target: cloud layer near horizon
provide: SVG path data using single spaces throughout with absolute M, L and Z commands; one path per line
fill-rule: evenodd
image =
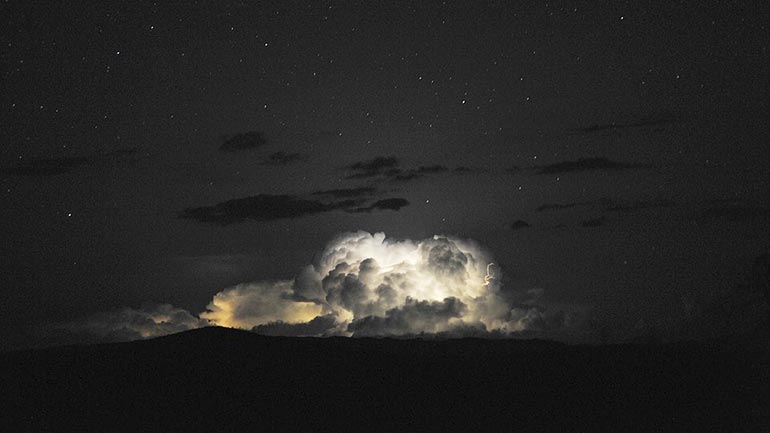
M 81 334 L 96 338 L 96 341 L 126 341 L 161 336 L 207 326 L 209 323 L 204 319 L 196 317 L 188 311 L 166 304 L 145 304 L 138 309 L 124 308 L 114 311 L 98 313 L 81 320 L 64 324 L 61 329 L 77 334 Z
M 314 263 L 304 267 L 293 280 L 245 282 L 225 289 L 215 295 L 199 319 L 184 311 L 166 305 L 164 311 L 176 314 L 159 314 L 127 309 L 118 314 L 101 314 L 88 319 L 90 329 L 121 330 L 123 319 L 141 317 L 143 325 L 135 334 L 144 338 L 211 324 L 251 330 L 268 335 L 307 336 L 401 336 L 432 334 L 451 337 L 489 334 L 502 335 L 526 331 L 544 331 L 564 326 L 564 313 L 549 314 L 532 300 L 515 300 L 516 292 L 500 290 L 502 271 L 492 263 L 492 256 L 475 242 L 447 236 L 436 236 L 418 241 L 386 239 L 385 233 L 360 232 L 343 233 L 330 242 Z M 144 320 L 157 317 L 164 320 Z

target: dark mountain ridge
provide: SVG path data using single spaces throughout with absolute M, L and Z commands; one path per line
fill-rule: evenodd
M 641 344 L 574 346 L 542 340 L 490 340 L 480 339 L 426 340 L 268 337 L 226 328 L 204 328 L 149 340 L 0 353 L 0 431 L 98 431 L 102 432 L 205 431 L 744 431 L 765 431 L 770 422 L 770 347 L 756 340 L 711 343 Z

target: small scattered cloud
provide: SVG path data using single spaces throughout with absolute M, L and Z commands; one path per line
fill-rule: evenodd
M 510 229 L 516 230 L 523 229 L 531 227 L 531 225 L 525 221 L 523 220 L 518 220 L 514 222 L 510 225 Z
M 266 145 L 267 142 L 260 132 L 252 131 L 237 134 L 227 139 L 220 145 L 219 150 L 226 152 L 236 152 L 260 147 Z
M 625 123 L 612 122 L 603 124 L 593 124 L 588 126 L 575 129 L 573 132 L 582 133 L 591 133 L 609 130 L 613 130 L 644 127 L 675 123 L 676 123 L 681 121 L 680 117 L 670 112 L 661 112 L 652 114 L 633 122 Z
M 346 167 L 353 172 L 353 173 L 346 177 L 349 179 L 358 179 L 369 178 L 389 174 L 394 175 L 399 173 L 398 164 L 399 164 L 398 159 L 393 156 L 380 156 L 369 160 L 357 162 Z
M 603 225 L 606 221 L 606 217 L 603 216 L 591 219 L 582 221 L 580 225 L 582 226 L 580 227 L 593 228 L 598 227 Z
M 597 157 L 591 158 L 581 158 L 577 160 L 569 161 L 564 161 L 543 166 L 535 167 L 537 174 L 545 174 L 549 175 L 566 173 L 570 172 L 593 171 L 615 171 L 626 170 L 645 169 L 650 168 L 650 165 L 641 163 L 613 161 L 606 158 Z
M 409 201 L 403 198 L 389 198 L 387 199 L 379 200 L 370 205 L 365 207 L 361 207 L 351 210 L 351 212 L 357 212 L 355 213 L 366 212 L 370 212 L 374 210 L 392 210 L 397 211 L 406 206 L 410 204 Z
M 307 159 L 306 155 L 296 152 L 289 152 L 279 151 L 271 154 L 266 159 L 265 163 L 269 165 L 286 165 L 298 162 L 306 161 Z

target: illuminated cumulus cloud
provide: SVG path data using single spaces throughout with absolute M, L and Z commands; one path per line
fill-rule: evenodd
M 277 282 L 264 282 L 244 283 L 224 290 L 216 294 L 204 313 L 200 317 L 220 326 L 239 328 L 251 328 L 258 325 L 272 322 L 301 323 L 309 322 L 321 313 L 324 308 L 316 303 L 299 300 L 294 296 L 291 281 L 279 281 Z
M 142 306 L 138 309 L 128 308 L 107 312 L 98 313 L 81 320 L 64 324 L 62 328 L 74 333 L 93 336 L 105 341 L 126 341 L 161 336 L 207 326 L 208 322 L 204 319 L 196 317 L 187 311 L 168 304 L 148 304 Z
M 388 239 L 383 233 L 354 232 L 341 235 L 328 244 L 315 263 L 304 268 L 294 280 L 246 283 L 224 290 L 216 295 L 201 318 L 217 325 L 250 329 L 268 335 L 332 335 L 367 336 L 433 334 L 453 336 L 493 332 L 503 334 L 541 328 L 554 325 L 542 308 L 520 303 L 516 305 L 500 289 L 501 273 L 489 254 L 475 242 L 447 236 L 436 236 L 420 241 Z

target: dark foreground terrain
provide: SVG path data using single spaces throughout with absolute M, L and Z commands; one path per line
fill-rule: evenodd
M 385 431 L 392 432 L 446 431 L 451 432 L 687 431 L 698 432 L 770 431 L 770 349 L 761 340 L 663 345 L 572 346 L 540 341 L 462 339 L 440 341 L 410 340 L 277 338 L 221 328 L 207 328 L 146 341 L 4 353 L 0 353 L 0 431 L 133 432 Z

